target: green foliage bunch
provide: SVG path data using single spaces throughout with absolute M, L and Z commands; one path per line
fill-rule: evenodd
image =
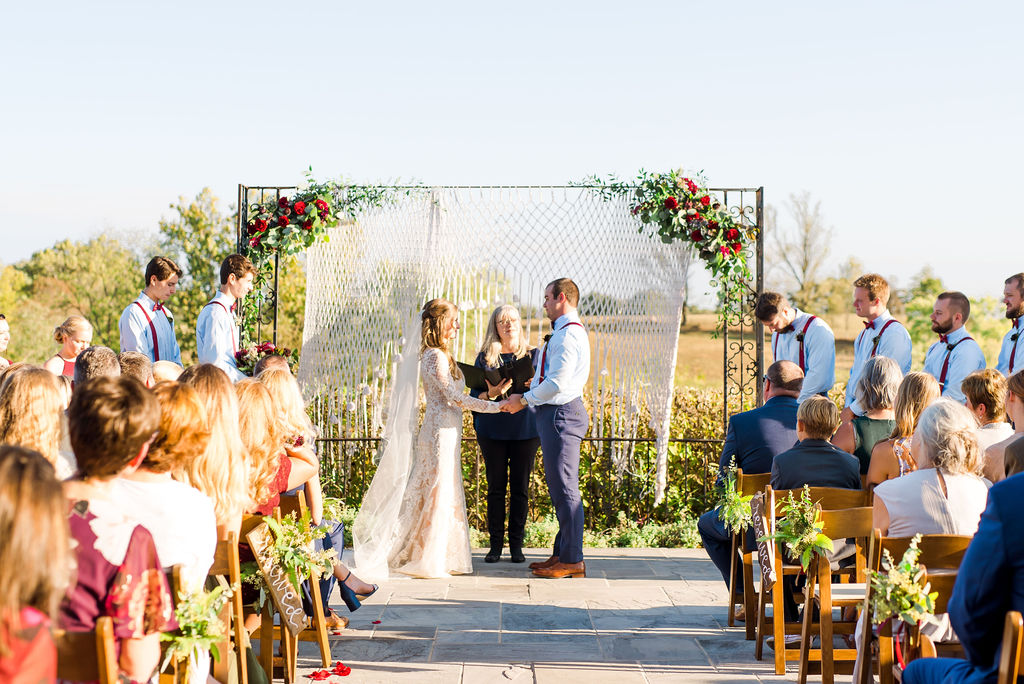
M 274 561 L 285 573 L 297 591 L 301 591 L 301 581 L 306 577 L 318 579 L 332 573 L 337 554 L 334 549 L 317 550 L 314 544 L 315 540 L 324 538 L 328 532 L 325 526 L 313 526 L 307 509 L 299 519 L 294 513 L 283 517 L 280 523 L 272 517 L 266 517 L 265 521 L 274 533 L 274 543 L 272 550 Z
M 723 522 L 726 528 L 733 534 L 739 534 L 745 532 L 752 524 L 752 510 L 751 505 L 752 495 L 741 496 L 736 487 L 737 481 L 737 469 L 734 456 L 727 470 L 723 482 L 721 495 L 717 507 L 719 519 Z
M 226 628 L 220 617 L 220 613 L 233 593 L 232 589 L 220 585 L 211 591 L 183 592 L 178 597 L 175 609 L 178 631 L 161 634 L 160 640 L 168 644 L 160 670 L 165 669 L 172 660 L 184 660 L 203 651 L 209 651 L 219 662 L 220 656 L 217 644 L 225 640 Z
M 783 517 L 778 520 L 775 534 L 760 538 L 759 541 L 773 540 L 777 542 L 782 542 L 791 556 L 798 559 L 806 571 L 814 554 L 823 555 L 834 550 L 833 542 L 822 531 L 821 510 L 810 498 L 809 488 L 805 485 L 799 499 L 795 499 L 790 491 L 787 501 L 781 506 L 780 513 Z
M 908 623 L 915 624 L 926 616 L 933 614 L 937 592 L 929 593 L 930 583 L 922 583 L 925 572 L 918 562 L 920 553 L 919 544 L 922 535 L 916 534 L 899 563 L 895 563 L 888 550 L 883 551 L 882 571 L 872 571 L 869 578 L 872 589 L 871 602 L 873 623 L 880 624 L 887 620 L 897 618 Z

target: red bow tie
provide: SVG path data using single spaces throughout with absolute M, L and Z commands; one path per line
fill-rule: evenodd
M 939 338 L 940 343 L 947 344 L 948 344 L 948 335 L 941 334 L 940 333 Z
M 230 306 L 230 310 L 232 313 L 235 312 L 237 304 L 237 300 Z
M 161 302 L 157 301 L 154 305 L 152 310 L 155 312 L 158 311 L 166 311 Z
M 786 334 L 794 331 L 795 330 L 794 326 L 791 324 L 787 326 L 786 327 L 779 330 L 779 334 Z
M 874 321 L 863 321 L 864 325 L 866 329 L 874 329 Z

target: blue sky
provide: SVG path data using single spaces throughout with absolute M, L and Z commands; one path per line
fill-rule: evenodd
M 928 262 L 949 285 L 974 295 L 999 294 L 1004 276 L 1024 269 L 1024 255 L 1008 247 L 1022 227 L 1020 208 L 1023 109 L 1022 3 L 515 2 L 511 3 L 220 3 L 22 3 L 5 9 L 0 137 L 0 262 L 13 262 L 64 237 L 82 239 L 104 229 L 153 231 L 170 202 L 210 185 L 227 205 L 239 184 L 294 184 L 310 164 L 318 177 L 346 176 L 365 182 L 401 178 L 436 184 L 561 184 L 593 173 L 630 175 L 638 169 L 702 168 L 713 185 L 765 186 L 767 202 L 782 207 L 789 193 L 807 190 L 818 200 L 834 232 L 833 263 L 849 255 L 904 282 Z

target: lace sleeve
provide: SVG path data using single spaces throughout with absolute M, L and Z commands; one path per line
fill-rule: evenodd
M 481 413 L 500 413 L 499 403 L 477 399 L 466 394 L 464 382 L 452 378 L 446 356 L 439 350 L 429 349 L 423 353 L 421 361 L 421 371 L 424 383 L 434 386 L 445 400 L 460 407 Z

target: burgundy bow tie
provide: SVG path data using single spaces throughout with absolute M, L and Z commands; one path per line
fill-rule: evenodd
M 864 322 L 865 329 L 874 329 L 874 321 L 864 321 L 863 324 Z
M 779 334 L 784 334 L 792 332 L 795 330 L 794 326 L 791 324 L 787 326 L 786 327 L 779 330 Z
M 940 343 L 947 344 L 948 344 L 948 335 L 941 334 L 940 333 L 939 338 Z
M 161 302 L 157 301 L 154 305 L 152 309 L 154 312 L 159 311 L 166 311 Z

